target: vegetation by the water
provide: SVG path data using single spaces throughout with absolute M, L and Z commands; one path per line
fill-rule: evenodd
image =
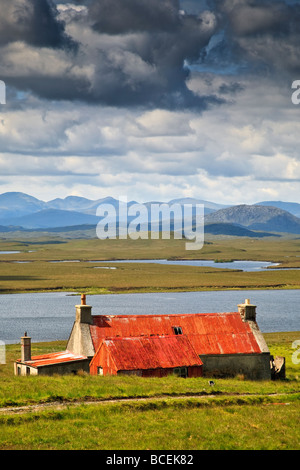
M 208 290 L 219 289 L 237 289 L 300 288 L 300 264 L 300 239 L 281 238 L 261 239 L 221 238 L 211 237 L 200 251 L 185 251 L 185 240 L 102 240 L 96 239 L 82 240 L 63 240 L 59 238 L 22 239 L 17 241 L 1 240 L 0 251 L 21 251 L 21 253 L 9 254 L 0 254 L 0 293 L 56 291 L 85 291 L 89 293 L 105 293 Z M 210 268 L 172 265 L 161 265 L 144 263 L 122 264 L 113 261 L 126 259 L 203 259 L 219 260 L 215 267 Z M 267 271 L 247 272 L 222 268 L 222 263 L 235 260 L 255 260 L 279 263 L 279 267 L 294 268 L 296 269 L 271 269 Z M 96 262 L 100 260 L 109 260 L 104 265 Z
M 277 238 L 270 237 L 261 239 L 242 237 L 233 237 L 206 235 L 203 248 L 199 250 L 186 250 L 186 243 L 192 243 L 184 239 L 164 239 L 154 240 L 150 238 L 134 240 L 130 239 L 124 240 L 114 239 L 101 240 L 97 238 L 89 239 L 67 239 L 56 236 L 40 236 L 26 238 L 25 234 L 20 234 L 20 237 L 12 239 L 1 237 L 0 242 L 0 251 L 22 250 L 22 254 L 10 255 L 0 255 L 3 261 L 66 260 L 109 260 L 132 259 L 221 259 L 225 261 L 232 260 L 250 260 L 273 261 L 288 266 L 300 267 L 300 238 L 296 236 L 288 236 Z

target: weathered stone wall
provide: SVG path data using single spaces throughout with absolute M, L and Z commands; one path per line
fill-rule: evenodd
M 23 376 L 30 375 L 38 375 L 38 370 L 35 368 L 27 366 L 27 365 L 15 362 L 14 365 L 14 371 L 15 375 L 19 375 Z
M 90 329 L 90 325 L 93 323 L 92 318 L 92 312 L 91 314 L 92 307 L 85 304 L 85 296 L 83 296 L 82 303 L 81 305 L 76 305 L 76 316 L 70 336 L 68 340 L 67 346 L 67 350 L 75 354 L 82 355 L 92 358 L 95 353 L 91 337 Z
M 202 355 L 199 356 L 203 363 L 203 375 L 213 377 L 233 377 L 239 375 L 243 375 L 245 378 L 255 380 L 270 380 L 271 376 L 270 365 L 270 353 L 263 353 L 261 354 L 253 354 L 215 355 L 208 356 Z
M 95 353 L 91 337 L 89 324 L 85 323 L 81 323 L 77 321 L 75 321 L 68 341 L 66 349 L 74 354 L 79 355 L 83 355 L 92 358 Z

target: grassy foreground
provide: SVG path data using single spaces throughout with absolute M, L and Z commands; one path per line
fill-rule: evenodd
M 137 377 L 93 377 L 88 375 L 43 377 L 13 377 L 12 363 L 19 355 L 19 345 L 8 345 L 6 365 L 0 366 L 0 406 L 7 410 L 0 409 L 0 449 L 62 449 L 133 450 L 148 449 L 152 450 L 243 449 L 300 449 L 299 413 L 300 409 L 300 382 L 299 365 L 292 362 L 292 342 L 300 338 L 300 332 L 264 334 L 272 354 L 286 356 L 287 379 L 283 381 L 254 382 L 238 377 L 231 379 L 216 379 L 214 388 L 210 387 L 207 378 L 182 379 L 174 377 L 145 379 Z M 47 351 L 62 350 L 65 346 L 64 342 L 33 344 L 33 354 L 39 354 Z M 9 407 L 36 406 L 38 408 L 24 409 L 22 414 L 12 413 Z
M 157 402 L 127 406 L 113 404 L 102 406 L 83 406 L 60 411 L 51 411 L 38 414 L 1 418 L 0 441 L 0 449 L 6 450 L 159 450 L 299 450 L 299 403 L 263 404 L 230 403 L 210 406 L 205 403 L 201 405 L 190 400 L 185 403 L 166 400 L 159 405 Z

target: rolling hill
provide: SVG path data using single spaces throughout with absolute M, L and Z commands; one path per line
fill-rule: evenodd
M 17 225 L 22 227 L 26 229 L 36 229 L 60 227 L 70 226 L 74 225 L 91 224 L 96 225 L 99 220 L 99 218 L 95 216 L 81 213 L 74 211 L 58 210 L 54 209 L 46 209 L 44 210 L 20 217 L 7 219 L 5 220 L 8 225 Z M 1 221 L 2 225 L 5 225 L 3 220 Z
M 257 232 L 253 231 L 241 226 L 227 223 L 211 223 L 209 224 L 205 224 L 204 231 L 206 233 L 217 235 L 237 236 L 241 237 L 260 238 L 274 236 L 279 236 L 278 234 L 276 235 L 269 232 Z
M 278 232 L 300 234 L 300 219 L 286 211 L 272 206 L 250 205 L 240 205 L 222 209 L 220 210 L 208 215 L 205 219 L 205 223 L 229 223 L 245 227 L 250 230 L 254 230 L 272 232 Z
M 36 198 L 21 192 L 9 192 L 0 194 L 0 219 L 3 219 L 22 216 L 36 212 L 40 211 L 47 208 L 47 204 L 44 202 Z

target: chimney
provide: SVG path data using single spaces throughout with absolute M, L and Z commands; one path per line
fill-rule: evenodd
M 92 324 L 92 315 L 91 311 L 92 307 L 88 305 L 86 305 L 86 295 L 82 293 L 81 298 L 81 304 L 75 306 L 76 310 L 76 322 L 83 323 Z
M 256 321 L 256 306 L 250 303 L 250 299 L 245 299 L 245 303 L 243 304 L 239 304 L 238 306 L 238 310 L 244 322 L 245 321 Z
M 25 332 L 23 337 L 21 337 L 21 361 L 24 362 L 31 361 L 31 337 L 29 337 L 27 336 L 27 332 Z

